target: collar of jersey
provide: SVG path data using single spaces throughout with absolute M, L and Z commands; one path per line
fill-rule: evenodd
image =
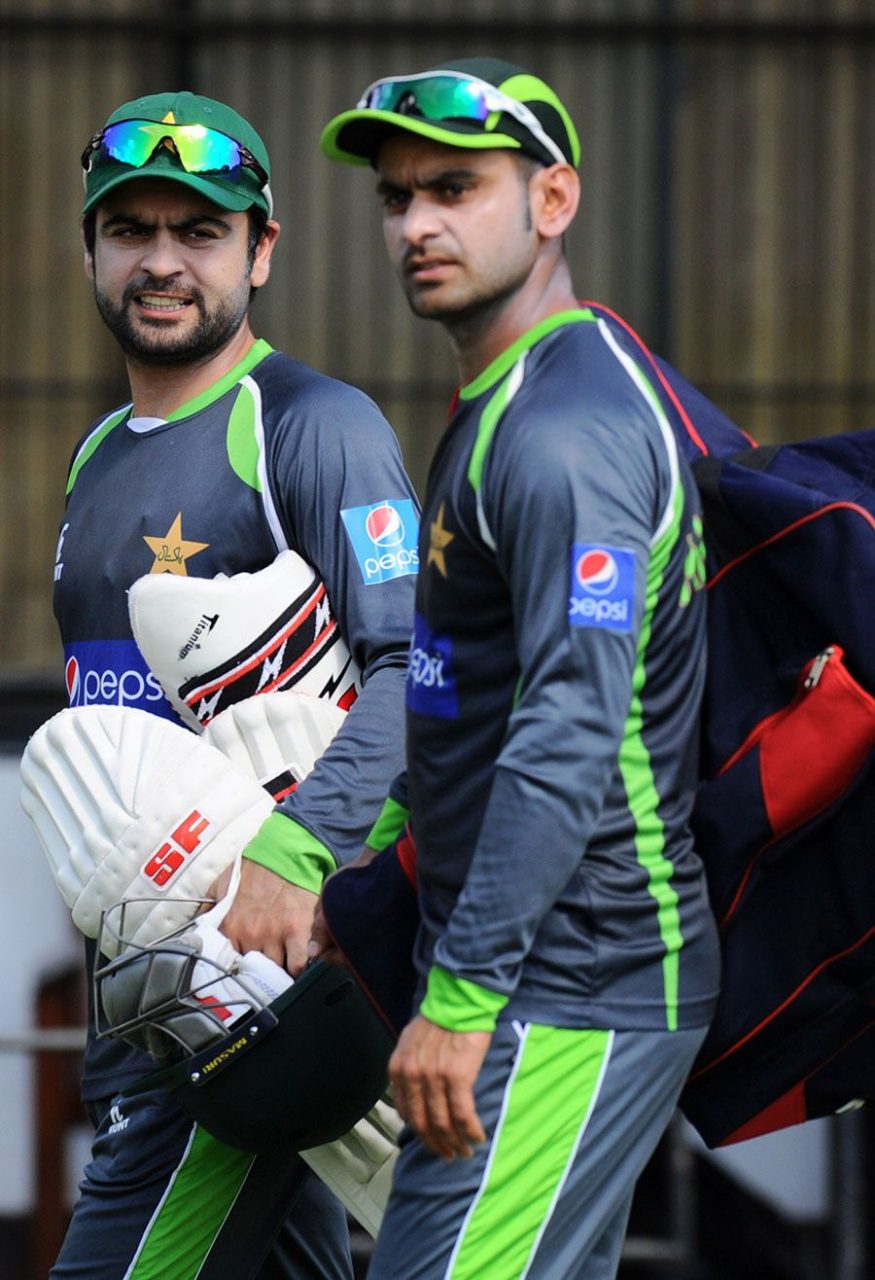
M 588 307 L 564 311 L 550 316 L 541 321 L 523 334 L 510 346 L 501 353 L 472 381 L 460 389 L 459 396 L 461 400 L 472 400 L 490 388 L 509 371 L 522 353 L 528 350 L 545 337 L 559 328 L 567 325 L 581 322 L 596 323 L 598 318 Z
M 258 339 L 243 359 L 234 366 L 218 381 L 205 391 L 177 408 L 167 416 L 164 422 L 171 423 L 190 417 L 199 412 L 218 400 L 268 355 L 274 350 L 264 339 Z

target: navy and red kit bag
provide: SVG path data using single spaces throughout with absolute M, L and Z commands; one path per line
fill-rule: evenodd
M 867 431 L 704 461 L 693 466 L 703 496 L 710 565 L 708 592 L 709 674 L 703 718 L 702 776 L 694 816 L 697 846 L 705 862 L 711 898 L 721 931 L 723 981 L 716 1017 L 681 1100 L 684 1111 L 710 1146 L 737 1141 L 839 1110 L 875 1095 L 875 780 L 872 751 L 875 739 L 875 488 L 869 475 L 875 455 L 875 433 Z
M 722 991 L 712 1025 L 680 1101 L 685 1113 L 711 1148 L 826 1115 L 875 1096 L 875 543 L 875 431 L 865 431 L 758 449 L 706 399 L 652 354 L 624 322 L 596 304 L 588 304 L 617 328 L 651 372 L 701 492 L 708 559 L 708 669 L 702 719 L 701 778 L 694 811 L 694 829 L 721 935 Z

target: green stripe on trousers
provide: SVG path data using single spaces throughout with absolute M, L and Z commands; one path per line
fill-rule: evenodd
M 600 1030 L 582 1030 L 529 1025 L 508 1085 L 482 1184 L 458 1239 L 447 1273 L 447 1280 L 510 1280 L 523 1274 L 547 1224 L 597 1098 L 610 1053 L 612 1032 Z
M 142 1244 L 124 1280 L 195 1280 L 247 1177 L 255 1156 L 226 1146 L 196 1125 L 191 1142 L 144 1236 Z

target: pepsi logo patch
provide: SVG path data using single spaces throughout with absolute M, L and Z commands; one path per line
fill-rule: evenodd
M 569 620 L 572 625 L 599 628 L 625 633 L 631 632 L 634 611 L 635 589 L 635 555 L 631 550 L 596 544 L 574 543 L 571 550 Z
M 433 634 L 422 614 L 415 613 L 414 630 L 409 656 L 406 687 L 406 704 L 408 709 L 420 714 L 446 719 L 455 719 L 458 714 L 458 698 L 455 678 L 453 672 L 453 644 L 450 636 Z
M 416 509 L 412 499 L 387 499 L 371 505 L 344 509 L 341 514 L 366 586 L 417 573 L 419 564 L 418 545 L 419 522 Z
M 147 665 L 134 640 L 97 640 L 72 642 L 65 645 L 65 683 L 70 707 L 113 705 L 142 709 L 178 722 L 178 717 L 166 698 L 158 681 Z

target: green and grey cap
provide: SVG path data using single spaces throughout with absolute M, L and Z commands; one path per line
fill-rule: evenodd
M 422 73 L 382 78 L 367 88 L 355 108 L 342 113 L 330 121 L 321 135 L 321 147 L 329 158 L 355 164 L 374 164 L 381 144 L 397 130 L 404 130 L 453 146 L 476 149 L 514 148 L 546 165 L 562 162 L 577 166 L 580 160 L 580 144 L 574 124 L 557 94 L 542 79 L 509 62 L 487 56 L 447 62 Z
M 85 191 L 84 214 L 122 183 L 141 178 L 159 178 L 177 181 L 197 191 L 223 209 L 240 212 L 256 205 L 271 217 L 270 164 L 267 148 L 258 133 L 243 117 L 224 103 L 188 92 L 169 92 L 146 96 L 120 105 L 110 116 L 102 129 L 92 137 L 82 156 Z

